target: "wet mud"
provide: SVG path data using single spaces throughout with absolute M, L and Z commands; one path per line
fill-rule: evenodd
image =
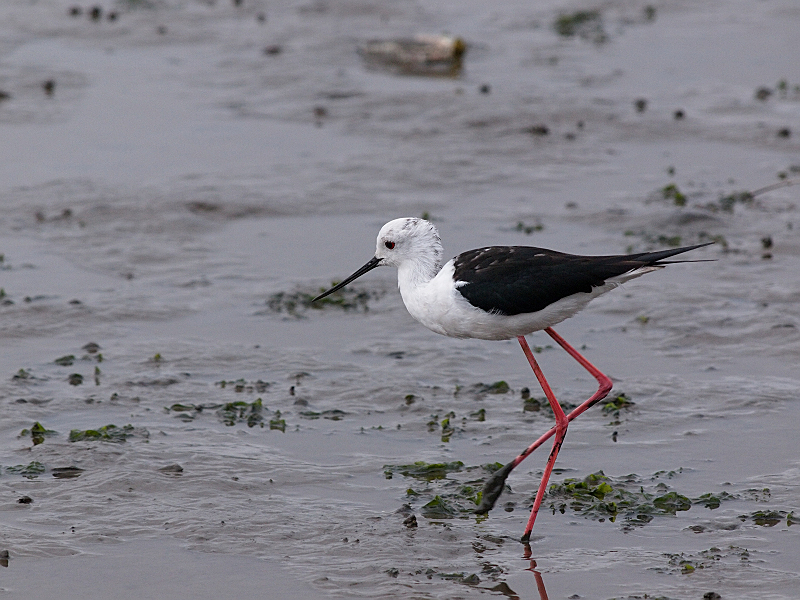
M 102 569 L 108 595 L 116 597 L 580 598 L 795 598 L 800 571 L 795 557 L 800 524 L 798 455 L 800 328 L 799 190 L 800 168 L 800 11 L 794 2 L 606 3 L 503 3 L 172 0 L 96 2 L 10 0 L 0 10 L 0 336 L 5 350 L 0 357 L 0 587 L 8 598 L 51 598 L 54 572 L 63 598 Z M 615 381 L 609 398 L 571 423 L 529 545 L 519 542 L 547 456 L 541 448 L 510 475 L 491 513 L 475 515 L 484 481 L 552 425 L 552 415 L 516 342 L 452 341 L 413 322 L 396 291 L 395 272 L 379 268 L 319 306 L 309 300 L 370 259 L 380 225 L 398 216 L 426 216 L 438 226 L 448 255 L 489 244 L 532 245 L 587 255 L 632 252 L 714 241 L 693 255 L 714 261 L 672 265 L 603 296 L 556 330 Z M 530 344 L 564 407 L 576 406 L 595 390 L 594 380 L 542 334 L 533 334 Z M 419 55 L 367 62 L 363 48 L 387 50 L 420 34 L 463 40 L 456 69 L 407 64 Z M 179 588 L 161 570 L 192 583 Z

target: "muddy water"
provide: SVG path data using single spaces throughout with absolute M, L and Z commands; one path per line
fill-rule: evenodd
M 583 36 L 560 37 L 552 27 L 557 15 L 595 7 L 578 4 L 310 2 L 123 2 L 103 5 L 102 19 L 68 15 L 73 2 L 15 0 L 0 8 L 0 91 L 0 204 L 0 331 L 6 351 L 0 357 L 1 548 L 11 555 L 0 582 L 7 597 L 51 597 L 55 578 L 61 597 L 83 597 L 87 580 L 115 597 L 285 597 L 448 598 L 496 595 L 561 598 L 698 597 L 793 598 L 797 593 L 798 438 L 800 247 L 796 239 L 798 187 L 783 187 L 731 205 L 721 198 L 800 175 L 799 11 L 793 2 L 658 3 L 605 3 Z M 545 411 L 528 411 L 521 392 L 535 383 L 516 342 L 459 341 L 439 337 L 416 325 L 401 304 L 392 271 L 379 269 L 352 287 L 366 296 L 368 311 L 290 307 L 285 301 L 347 275 L 370 258 L 377 229 L 392 217 L 427 213 L 436 221 L 449 254 L 486 244 L 529 244 L 582 253 L 613 253 L 715 239 L 718 244 L 695 254 L 716 261 L 671 267 L 597 300 L 558 330 L 615 380 L 615 391 L 636 403 L 616 414 L 596 408 L 572 424 L 553 482 L 604 472 L 617 487 L 628 474 L 650 498 L 670 492 L 695 500 L 691 508 L 635 525 L 546 499 L 528 552 L 518 541 L 546 456 L 534 454 L 508 481 L 510 487 L 486 520 L 459 511 L 445 519 L 424 506 L 437 496 L 462 507 L 487 473 L 480 465 L 506 461 L 552 424 Z M 456 79 L 401 77 L 365 68 L 355 50 L 362 40 L 421 32 L 459 34 L 470 44 L 462 75 Z M 575 404 L 593 392 L 592 380 L 542 335 L 533 335 L 543 367 L 562 401 Z M 442 479 L 425 480 L 401 473 L 413 462 L 462 463 Z M 70 440 L 70 433 L 111 426 L 125 441 Z M 495 395 L 479 385 L 503 380 L 510 389 Z M 713 511 L 697 500 L 705 493 L 723 500 Z M 33 423 L 53 432 L 34 445 Z M 667 190 L 673 183 L 684 197 L 681 207 Z

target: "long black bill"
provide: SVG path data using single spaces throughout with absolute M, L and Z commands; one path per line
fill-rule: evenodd
M 357 271 L 340 283 L 332 288 L 314 298 L 312 302 L 319 300 L 335 292 L 344 287 L 349 283 L 380 265 L 381 259 L 374 257 Z

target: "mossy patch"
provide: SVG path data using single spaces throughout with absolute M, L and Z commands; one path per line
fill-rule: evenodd
M 276 411 L 270 415 L 269 409 L 264 406 L 260 397 L 252 402 L 247 402 L 243 400 L 220 404 L 219 403 L 191 404 L 177 403 L 165 408 L 167 412 L 176 413 L 175 416 L 179 419 L 187 422 L 192 421 L 204 412 L 213 411 L 220 422 L 227 426 L 233 426 L 243 423 L 250 427 L 264 427 L 285 431 L 286 423 L 282 417 L 280 411 Z
M 241 378 L 236 380 L 222 380 L 215 383 L 215 384 L 222 389 L 230 389 L 237 393 L 265 393 L 270 385 L 270 383 L 259 380 L 252 382 Z
M 605 415 L 610 415 L 618 419 L 621 412 L 631 410 L 635 404 L 625 393 L 621 393 L 610 400 L 606 400 L 603 405 L 602 412 Z
M 120 427 L 110 424 L 99 428 L 83 430 L 77 429 L 71 430 L 68 441 L 70 442 L 87 441 L 99 441 L 111 443 L 122 443 L 133 436 L 148 438 L 150 433 L 144 428 L 137 428 L 130 424 Z
M 523 412 L 543 412 L 550 416 L 553 416 L 553 410 L 547 398 L 526 397 L 528 398 L 523 398 Z M 575 404 L 559 400 L 559 404 L 564 412 L 568 413 L 578 406 Z
M 318 412 L 314 411 L 302 411 L 298 413 L 302 418 L 314 420 L 321 418 L 336 421 L 342 420 L 347 413 L 338 409 L 330 409 Z
M 494 463 L 481 466 L 466 466 L 460 461 L 445 463 L 430 463 L 420 461 L 407 465 L 384 465 L 384 476 L 390 480 L 396 475 L 410 478 L 418 482 L 406 489 L 404 511 L 409 514 L 418 509 L 420 515 L 430 520 L 435 521 L 458 518 L 486 518 L 482 516 L 475 516 L 474 511 L 481 501 L 483 484 L 492 473 L 503 466 L 498 463 Z
M 687 511 L 692 507 L 692 500 L 686 496 L 670 490 L 669 486 L 658 479 L 671 478 L 677 475 L 680 471 L 658 472 L 648 479 L 644 479 L 634 474 L 614 478 L 605 475 L 601 470 L 582 479 L 570 478 L 551 485 L 548 491 L 549 506 L 554 514 L 558 512 L 565 513 L 567 509 L 592 520 L 616 522 L 619 518 L 624 529 L 645 525 L 658 516 L 674 515 L 678 512 Z
M 759 510 L 748 514 L 739 515 L 739 519 L 744 522 L 748 520 L 759 526 L 766 527 L 773 527 L 779 524 L 784 523 L 788 526 L 800 524 L 800 517 L 795 515 L 793 510 L 791 513 L 783 510 Z
M 315 297 L 330 288 L 321 287 L 314 292 L 297 291 L 293 292 L 279 292 L 271 295 L 265 303 L 269 312 L 284 314 L 297 318 L 302 318 L 308 310 L 340 309 L 345 311 L 368 312 L 370 302 L 379 299 L 383 296 L 383 292 L 369 291 L 363 289 L 346 287 L 315 302 L 311 302 Z M 335 286 L 338 282 L 332 282 L 331 287 Z
M 671 200 L 675 206 L 682 207 L 686 205 L 687 201 L 687 196 L 681 192 L 676 184 L 672 183 L 661 188 L 661 196 L 666 200 Z
M 263 426 L 263 406 L 262 399 L 260 397 L 251 403 L 240 401 L 232 402 L 224 404 L 215 412 L 220 421 L 227 426 L 233 426 L 240 422 L 245 422 L 249 427 L 253 427 L 257 425 Z
M 515 226 L 516 231 L 529 235 L 535 232 L 539 232 L 544 229 L 544 225 L 539 222 L 532 224 L 527 224 L 522 221 L 518 221 L 516 227 Z
M 750 553 L 747 549 L 732 545 L 724 549 L 715 546 L 695 553 L 665 553 L 664 557 L 668 560 L 666 568 L 655 568 L 658 573 L 678 572 L 684 575 L 690 575 L 700 570 L 709 569 L 721 564 L 745 565 L 750 559 Z
M 461 471 L 464 467 L 464 463 L 460 461 L 456 461 L 448 463 L 427 463 L 423 461 L 418 461 L 414 463 L 406 465 L 384 465 L 384 475 L 386 479 L 392 479 L 394 474 L 397 473 L 403 476 L 429 482 L 434 480 L 446 478 L 448 473 Z
M 475 394 L 508 394 L 511 390 L 507 382 L 501 380 L 490 384 L 478 383 L 473 385 L 471 391 Z
M 20 475 L 29 479 L 33 479 L 44 473 L 46 469 L 44 465 L 37 461 L 33 461 L 25 465 L 8 466 L 4 469 L 6 473 Z
M 603 43 L 607 41 L 608 37 L 604 29 L 602 16 L 599 11 L 591 10 L 581 10 L 571 13 L 560 13 L 556 18 L 553 24 L 553 27 L 557 34 L 563 37 L 579 37 L 597 43 Z
M 52 436 L 58 433 L 55 431 L 46 429 L 41 423 L 35 422 L 30 429 L 23 429 L 20 433 L 20 437 L 25 437 L 30 436 L 34 446 L 43 443 L 46 437 Z

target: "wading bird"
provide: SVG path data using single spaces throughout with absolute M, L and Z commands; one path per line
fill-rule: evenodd
M 335 292 L 376 267 L 397 266 L 399 289 L 406 308 L 417 321 L 434 332 L 451 337 L 504 340 L 516 337 L 554 412 L 556 425 L 509 463 L 494 473 L 485 485 L 477 513 L 486 513 L 493 507 L 511 470 L 554 434 L 555 439 L 522 540 L 528 541 L 569 422 L 605 397 L 613 387 L 611 381 L 553 330 L 552 326 L 576 314 L 594 298 L 630 280 L 673 263 L 694 261 L 666 261 L 671 257 L 709 244 L 701 244 L 661 251 L 609 256 L 583 256 L 524 246 L 491 246 L 463 252 L 442 266 L 443 247 L 437 230 L 431 222 L 417 218 L 399 218 L 386 223 L 378 233 L 375 256 L 344 281 L 316 297 L 315 301 Z M 559 404 L 531 351 L 524 335 L 543 330 L 598 381 L 599 390 L 567 415 Z

